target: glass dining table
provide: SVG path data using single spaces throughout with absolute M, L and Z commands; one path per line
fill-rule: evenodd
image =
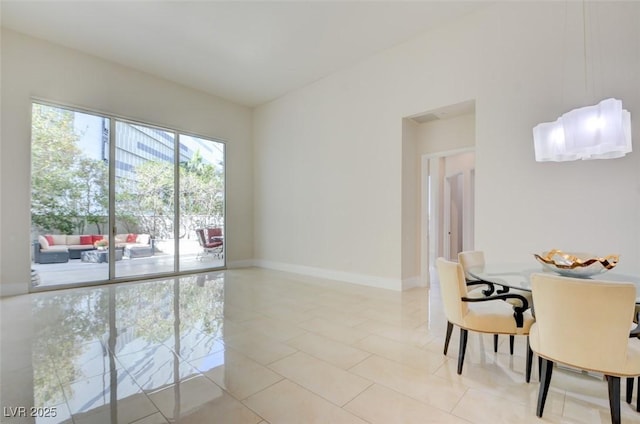
M 527 291 L 531 291 L 530 275 L 534 273 L 549 273 L 556 274 L 552 271 L 547 270 L 536 264 L 518 263 L 511 263 L 497 264 L 490 263 L 483 266 L 468 267 L 467 272 L 474 278 L 506 287 Z M 604 272 L 604 273 L 581 279 L 604 281 L 633 283 L 636 287 L 636 304 L 640 304 L 640 276 L 627 275 L 611 271 Z

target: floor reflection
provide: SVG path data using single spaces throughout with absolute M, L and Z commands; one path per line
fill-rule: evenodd
M 33 408 L 50 408 L 57 416 L 33 417 L 35 422 L 114 423 L 128 423 L 152 415 L 158 411 L 151 399 L 168 388 L 177 393 L 180 383 L 202 375 L 190 362 L 224 350 L 222 339 L 224 321 L 224 273 L 213 273 L 141 283 L 50 293 L 34 296 L 31 305 L 33 340 L 31 348 L 33 372 Z M 176 403 L 176 409 L 164 416 L 174 420 L 180 416 L 180 405 Z M 218 355 L 218 363 L 224 363 L 224 355 Z

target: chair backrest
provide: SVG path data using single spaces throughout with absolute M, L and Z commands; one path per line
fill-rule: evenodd
M 218 227 L 219 228 L 208 228 L 207 230 L 208 240 L 211 240 L 212 237 L 222 237 L 222 229 Z
M 536 321 L 531 332 L 532 338 L 531 345 L 537 353 L 551 360 L 575 366 L 579 368 L 607 373 L 609 371 L 613 372 L 626 362 L 630 327 L 633 319 L 636 294 L 635 286 L 630 283 L 619 283 L 563 277 L 551 274 L 533 274 L 531 278 L 533 302 Z
M 464 318 L 468 312 L 468 307 L 466 302 L 461 301 L 461 298 L 468 294 L 463 270 L 461 265 L 455 262 L 449 261 L 443 258 L 437 258 L 436 263 L 445 316 L 450 323 L 459 325 L 463 324 Z
M 199 243 L 201 247 L 205 247 L 206 243 L 207 243 L 204 232 L 204 229 L 196 229 L 195 231 L 197 235 Z
M 458 254 L 458 260 L 463 268 L 465 275 L 466 280 L 474 280 L 475 278 L 468 274 L 467 269 L 471 267 L 478 266 L 484 266 L 485 264 L 484 251 L 463 251 Z

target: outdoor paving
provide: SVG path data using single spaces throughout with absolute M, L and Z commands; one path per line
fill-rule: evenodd
M 95 263 L 83 262 L 79 259 L 73 259 L 66 263 L 52 264 L 40 264 L 32 263 L 32 270 L 35 270 L 40 281 L 35 287 L 41 288 L 49 286 L 63 285 L 78 283 L 104 281 L 108 279 L 108 263 Z M 157 254 L 150 257 L 129 259 L 125 258 L 116 262 L 116 278 L 131 277 L 174 272 L 174 254 Z M 209 255 L 199 259 L 196 253 L 181 254 L 179 265 L 181 271 L 202 270 L 216 268 L 224 267 L 224 259 Z

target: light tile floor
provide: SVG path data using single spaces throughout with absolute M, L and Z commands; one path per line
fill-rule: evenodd
M 492 351 L 492 337 L 471 334 L 463 374 L 456 375 L 457 333 L 453 337 L 447 357 L 442 354 L 445 325 L 437 287 L 396 292 L 254 268 L 162 280 L 33 294 L 1 300 L 0 368 L 2 423 L 167 423 L 513 423 L 610 423 L 606 384 L 601 377 L 560 369 L 555 372 L 543 420 L 535 417 L 538 386 L 535 367 L 533 382 L 524 383 L 525 338 L 517 338 L 514 357 L 508 354 L 508 338 L 503 337 L 497 354 Z M 623 423 L 640 422 L 640 414 L 622 401 Z M 19 406 L 44 417 L 21 417 Z

